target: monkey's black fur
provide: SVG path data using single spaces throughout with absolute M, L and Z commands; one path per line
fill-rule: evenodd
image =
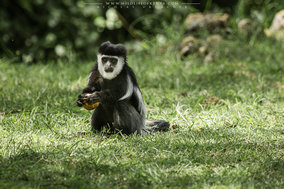
M 101 54 L 116 56 L 123 56 L 125 59 L 126 62 L 126 50 L 124 46 L 125 45 L 119 44 L 111 44 L 108 40 L 108 42 L 103 43 L 100 47 L 98 51 Z
M 77 106 L 82 106 L 84 94 L 91 93 L 91 94 L 88 98 L 89 104 L 97 102 L 101 103 L 94 111 L 91 122 L 92 127 L 92 131 L 100 131 L 105 126 L 109 126 L 113 130 L 119 131 L 125 134 L 131 134 L 135 132 L 138 134 L 153 131 L 165 130 L 169 128 L 169 123 L 164 121 L 152 121 L 146 120 L 146 111 L 143 99 L 134 72 L 128 65 L 126 61 L 126 50 L 124 46 L 120 44 L 112 44 L 109 42 L 104 42 L 99 49 L 98 60 L 94 67 L 92 68 L 87 87 L 83 89 L 82 94 L 78 96 Z M 104 65 L 101 61 L 102 56 L 114 57 L 119 59 L 117 65 L 112 65 L 108 62 L 109 66 L 113 66 L 117 73 L 109 78 L 103 77 L 104 69 Z M 147 127 L 146 124 L 147 124 L 153 127 Z

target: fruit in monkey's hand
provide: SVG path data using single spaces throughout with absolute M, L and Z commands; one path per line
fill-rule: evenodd
M 92 94 L 85 94 L 85 100 L 83 100 L 83 107 L 87 110 L 92 110 L 98 107 L 100 103 L 101 102 L 92 103 L 94 104 L 89 104 L 87 101 L 88 96 Z
M 97 102 L 93 104 L 84 103 L 83 106 L 86 110 L 92 110 L 98 107 L 100 103 L 101 102 Z

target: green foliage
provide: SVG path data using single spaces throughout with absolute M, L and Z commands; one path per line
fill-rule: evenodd
M 70 57 L 70 55 L 75 49 L 79 53 L 83 51 L 86 54 L 92 54 L 94 48 L 90 48 L 99 37 L 97 26 L 93 23 L 93 19 L 101 14 L 92 6 L 88 7 L 81 1 L 72 1 L 68 0 L 62 1 L 47 1 L 41 0 L 33 1 L 29 0 L 23 1 L 18 0 L 12 1 L 1 1 L 1 12 L 0 17 L 1 21 L 0 32 L 1 37 L 0 42 L 2 48 L 10 49 L 12 53 L 10 56 L 17 55 L 26 62 L 37 60 L 43 60 L 47 58 L 54 59 L 57 57 Z
M 237 17 L 237 19 L 250 18 L 256 23 L 262 26 L 262 28 L 269 28 L 276 13 L 284 8 L 283 5 L 284 1 L 282 0 L 277 1 L 269 0 L 239 0 L 237 5 L 233 12 L 235 17 Z
M 284 57 L 282 44 L 271 39 L 262 38 L 249 40 L 237 38 L 223 42 L 215 48 L 217 58 L 211 63 L 203 62 L 203 57 L 191 56 L 182 61 L 175 55 L 177 35 L 173 34 L 173 29 L 167 28 L 171 33 L 163 40 L 157 38 L 147 44 L 150 49 L 130 53 L 128 61 L 136 73 L 147 107 L 147 119 L 165 119 L 178 126 L 175 130 L 143 136 L 126 136 L 114 135 L 107 139 L 98 134 L 77 139 L 77 132 L 88 131 L 90 127 L 89 120 L 91 112 L 75 106 L 77 96 L 86 84 L 89 72 L 94 62 L 75 63 L 62 61 L 57 63 L 31 65 L 15 64 L 1 60 L 0 67 L 0 88 L 1 92 L 0 109 L 0 185 L 5 188 L 35 188 L 39 187 L 62 188 L 66 187 L 75 188 L 284 188 L 283 171 L 284 143 L 283 98 L 284 82 L 282 61 Z M 23 111 L 10 113 L 14 109 Z
M 229 26 L 236 30 L 235 20 L 238 21 L 242 18 L 249 17 L 259 24 L 260 28 L 256 32 L 261 33 L 264 27 L 269 27 L 275 13 L 281 9 L 283 3 L 269 0 L 253 1 L 236 0 L 232 1 L 218 0 L 214 1 L 200 0 L 200 4 L 189 6 L 185 9 L 179 8 L 143 8 L 143 6 L 135 6 L 135 8 L 108 8 L 108 6 L 102 7 L 101 5 L 89 4 L 85 1 L 79 0 L 50 1 L 44 0 L 16 0 L 12 1 L 8 0 L 4 0 L 0 2 L 0 53 L 1 57 L 8 57 L 10 61 L 21 62 L 46 62 L 59 59 L 64 61 L 91 60 L 96 59 L 96 52 L 98 45 L 105 41 L 109 40 L 115 43 L 125 43 L 128 41 L 140 39 L 146 42 L 150 40 L 155 36 L 167 35 L 164 28 L 171 24 L 176 24 L 175 32 L 180 33 L 182 29 L 181 25 L 187 14 L 199 11 L 212 12 L 227 12 L 233 15 Z M 193 3 L 197 1 L 175 1 L 180 3 L 184 2 Z M 123 17 L 119 18 L 117 11 Z M 134 27 L 133 31 L 127 27 Z M 96 1 L 96 3 L 101 2 L 105 5 L 103 1 Z M 147 0 L 143 0 L 140 2 L 148 2 Z
M 184 16 L 187 13 L 183 10 L 176 10 L 169 8 L 160 10 L 153 8 L 143 8 L 141 5 L 134 8 L 109 8 L 103 2 L 102 5 L 92 4 L 87 4 L 88 2 L 80 0 L 67 0 L 59 1 L 37 0 L 17 0 L 13 1 L 7 0 L 0 1 L 0 55 L 10 58 L 16 58 L 15 61 L 32 62 L 36 62 L 60 59 L 65 60 L 73 61 L 81 58 L 85 60 L 97 58 L 95 53 L 98 45 L 105 41 L 109 40 L 115 43 L 128 41 L 135 38 L 135 32 L 139 34 L 145 40 L 161 31 L 162 25 L 172 21 L 172 15 L 176 14 Z M 136 31 L 127 31 L 128 25 L 135 26 Z M 117 12 L 123 17 L 119 19 Z M 101 2 L 97 0 L 95 3 Z

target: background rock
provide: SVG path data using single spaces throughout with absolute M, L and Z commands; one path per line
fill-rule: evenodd
M 201 29 L 206 29 L 211 33 L 215 31 L 216 29 L 221 28 L 226 28 L 228 25 L 229 18 L 229 14 L 226 13 L 222 15 L 218 14 L 214 14 L 208 13 L 205 14 L 201 13 L 194 13 L 188 15 L 185 21 L 186 33 L 187 33 Z
M 192 36 L 187 36 L 189 37 L 184 38 L 182 42 L 181 43 L 179 50 L 179 55 L 183 57 L 188 55 L 189 54 L 195 53 L 198 52 L 199 48 L 200 48 L 201 44 L 200 40 L 199 40 L 196 38 Z
M 214 51 L 215 52 L 216 47 L 220 46 L 223 40 L 223 38 L 221 35 L 215 34 L 213 35 L 209 35 L 206 39 L 202 40 L 199 39 L 192 36 L 186 37 L 181 43 L 179 51 L 179 54 L 182 58 L 187 56 L 190 54 L 197 54 L 198 56 L 202 56 L 206 57 L 204 59 L 205 62 L 212 62 L 214 59 L 215 55 Z
M 267 36 L 269 37 L 271 36 L 277 39 L 278 40 L 284 40 L 284 10 L 282 10 L 278 12 L 274 17 L 271 27 L 269 29 L 265 29 L 264 31 Z
M 247 37 L 251 36 L 255 30 L 256 29 L 256 25 L 255 24 L 251 19 L 246 18 L 241 20 L 238 23 L 238 32 L 243 35 Z

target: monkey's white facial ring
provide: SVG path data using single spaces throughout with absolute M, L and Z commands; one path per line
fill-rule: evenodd
M 109 79 L 110 80 L 114 78 L 120 73 L 123 68 L 124 64 L 124 57 L 120 56 L 103 55 L 99 54 L 96 56 L 98 57 L 97 62 L 98 60 L 98 68 L 100 73 L 105 79 Z

